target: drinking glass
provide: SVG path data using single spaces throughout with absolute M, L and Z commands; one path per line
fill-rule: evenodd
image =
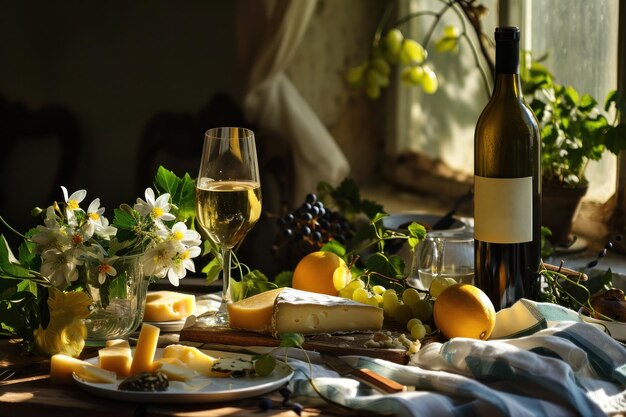
M 408 279 L 409 285 L 422 290 L 428 290 L 433 279 L 439 277 L 445 278 L 450 277 L 460 283 L 466 283 L 473 284 L 474 276 L 474 241 L 472 229 L 464 229 L 459 231 L 432 231 L 428 233 L 423 241 L 416 248 L 412 271 Z
M 261 192 L 254 134 L 251 130 L 238 127 L 222 127 L 210 129 L 206 132 L 196 189 L 196 216 L 201 227 L 222 252 L 223 284 L 220 307 L 215 314 L 204 319 L 205 324 L 228 325 L 228 314 L 227 305 L 232 302 L 230 270 L 232 249 L 240 242 L 259 219 L 261 211 Z

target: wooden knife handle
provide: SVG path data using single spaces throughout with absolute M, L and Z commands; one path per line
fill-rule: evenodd
M 376 389 L 378 389 L 386 393 L 393 393 L 407 391 L 405 386 L 366 368 L 359 368 L 353 370 L 351 374 L 354 378 Z

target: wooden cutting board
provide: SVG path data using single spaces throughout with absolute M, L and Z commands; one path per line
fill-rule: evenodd
M 370 348 L 364 346 L 365 342 L 371 338 L 373 333 L 355 333 L 346 335 L 335 335 L 323 334 L 306 336 L 303 346 L 306 350 L 329 353 L 336 355 L 360 355 L 384 359 L 394 363 L 405 364 L 408 359 L 405 349 Z M 221 326 L 209 326 L 196 322 L 192 326 L 184 328 L 180 333 L 180 342 L 185 341 L 232 346 L 252 346 L 275 347 L 279 346 L 280 340 L 267 335 Z M 392 332 L 392 336 L 398 336 L 398 332 Z

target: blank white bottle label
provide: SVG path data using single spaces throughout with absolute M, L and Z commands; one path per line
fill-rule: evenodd
M 475 240 L 492 243 L 520 243 L 532 241 L 533 214 L 532 209 L 532 177 L 512 178 L 491 178 L 475 176 L 474 194 L 474 212 Z

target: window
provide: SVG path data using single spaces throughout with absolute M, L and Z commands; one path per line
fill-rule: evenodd
M 522 32 L 522 48 L 530 49 L 535 57 L 548 54 L 544 63 L 560 84 L 571 85 L 581 93 L 589 93 L 603 106 L 607 92 L 617 87 L 617 61 L 619 0 L 558 0 L 548 1 L 526 0 L 483 0 L 483 4 L 490 10 L 483 22 L 483 32 L 492 38 L 494 29 L 498 24 L 520 25 Z M 475 123 L 490 94 L 485 89 L 470 48 L 464 41 L 457 55 L 431 53 L 430 58 L 441 81 L 438 93 L 429 97 L 419 89 L 412 89 L 402 85 L 397 87 L 398 101 L 393 129 L 396 139 L 387 151 L 395 155 L 410 152 L 416 152 L 434 160 L 439 159 L 460 177 L 473 174 L 473 138 Z M 615 156 L 607 152 L 602 161 L 591 163 L 587 170 L 590 187 L 586 198 L 602 202 L 607 200 L 615 193 L 617 166 Z M 403 30 L 419 41 L 423 40 L 432 20 L 431 15 L 413 19 Z M 401 3 L 405 9 L 400 11 L 401 15 L 418 10 L 440 10 L 443 2 L 432 0 L 409 0 Z M 449 23 L 459 26 L 459 18 L 453 13 L 446 13 L 436 30 L 433 39 L 440 37 L 444 26 Z M 427 47 L 432 50 L 433 40 Z M 445 195 L 445 189 L 438 188 Z

